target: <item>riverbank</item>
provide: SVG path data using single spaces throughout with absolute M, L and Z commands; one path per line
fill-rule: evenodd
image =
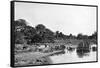
M 56 51 L 48 53 L 34 52 L 23 53 L 17 54 L 15 56 L 15 66 L 19 66 L 30 65 L 37 65 L 48 64 L 52 64 L 52 62 L 50 58 L 48 57 L 54 55 L 55 54 L 59 54 L 63 51 L 61 49 L 60 51 Z
M 52 64 L 53 63 L 51 59 L 48 57 L 53 56 L 58 56 L 62 54 L 65 54 L 65 50 L 66 48 L 68 52 L 72 52 L 76 49 L 77 49 L 78 44 L 84 40 L 70 40 L 72 39 L 63 41 L 63 43 L 59 43 L 61 42 L 57 43 L 58 42 L 53 43 L 42 43 L 41 45 L 41 43 L 29 45 L 25 44 L 27 45 L 19 44 L 14 45 L 16 46 L 15 49 L 15 66 L 19 66 L 30 65 L 37 65 Z M 89 41 L 89 43 L 92 44 L 92 41 L 91 43 L 90 42 L 90 40 L 87 40 L 88 43 Z M 86 45 L 89 46 L 90 48 L 90 45 Z M 46 44 L 46 48 L 45 46 Z M 79 49 L 81 49 L 80 47 Z M 94 50 L 96 50 L 95 48 Z M 44 47 L 41 47 L 42 46 Z

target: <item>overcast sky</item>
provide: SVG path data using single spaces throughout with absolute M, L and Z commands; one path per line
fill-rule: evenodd
M 20 19 L 25 19 L 29 24 L 30 25 L 35 27 L 38 24 L 42 24 L 46 26 L 48 28 L 55 32 L 56 31 L 58 31 L 63 32 L 63 33 L 68 35 L 68 34 L 72 33 L 73 35 L 77 35 L 79 33 L 90 35 L 95 31 L 96 31 L 96 7 L 89 7 L 79 6 L 63 5 L 54 5 L 48 4 L 32 3 L 24 3 L 16 2 L 15 5 L 15 20 Z

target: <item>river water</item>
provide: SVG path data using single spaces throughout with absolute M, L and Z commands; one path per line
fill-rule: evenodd
M 65 50 L 65 54 L 58 55 L 50 56 L 51 61 L 52 59 L 53 64 L 62 63 L 66 63 L 79 62 L 83 62 L 96 61 L 96 51 L 93 52 L 92 50 L 88 53 L 87 53 L 82 56 L 81 57 L 77 54 L 76 49 L 73 51 L 68 51 L 66 48 Z

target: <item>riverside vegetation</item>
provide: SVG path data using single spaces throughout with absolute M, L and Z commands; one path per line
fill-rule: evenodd
M 63 34 L 63 33 L 58 31 L 54 32 L 47 28 L 42 24 L 39 24 L 34 27 L 33 27 L 29 25 L 28 24 L 24 19 L 20 19 L 13 22 L 13 23 L 15 27 L 14 31 L 15 35 L 15 47 L 14 51 L 15 59 L 15 66 L 33 65 L 37 65 L 52 64 L 52 62 L 50 58 L 47 56 L 51 56 L 63 54 L 66 52 L 64 50 L 66 49 L 70 51 L 73 51 L 76 47 L 77 51 L 77 54 L 80 55 L 84 54 L 88 52 L 90 52 L 90 45 L 93 44 L 97 44 L 97 32 L 95 32 L 91 35 L 90 36 L 86 35 L 84 35 L 80 33 L 76 36 L 72 35 L 73 34 L 67 35 Z M 96 51 L 97 49 L 97 47 L 92 47 L 93 51 Z

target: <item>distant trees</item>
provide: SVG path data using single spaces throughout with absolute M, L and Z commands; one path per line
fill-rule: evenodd
M 42 37 L 40 35 L 36 34 L 31 38 L 31 43 L 38 43 L 42 41 Z
M 80 32 L 77 36 L 77 39 L 95 39 L 96 41 L 97 37 L 97 32 L 92 33 L 94 34 L 87 36 L 89 35 L 84 35 L 81 33 Z
M 27 43 L 27 44 L 38 43 L 43 42 L 41 43 L 48 42 L 53 42 L 54 34 L 54 32 L 53 32 L 49 29 L 44 26 L 45 25 L 39 24 L 35 27 L 35 28 L 26 24 L 28 23 L 23 19 L 19 19 L 19 20 L 14 21 L 15 29 L 15 42 L 16 44 L 20 44 Z
M 14 21 L 15 29 L 15 43 L 18 44 L 24 44 L 29 42 L 30 40 L 31 42 L 32 37 L 35 36 L 36 32 L 35 28 L 26 24 L 28 23 L 23 19 L 19 19 L 19 20 Z
M 83 36 L 80 32 L 77 36 L 77 39 L 82 39 L 83 37 Z
M 43 25 L 42 24 L 38 24 L 35 28 L 36 28 L 37 34 L 42 37 L 42 42 L 53 42 L 54 34 L 55 33 L 51 31 L 51 30 L 47 28 Z
M 82 40 L 87 39 L 95 39 L 93 40 L 97 39 L 97 32 L 95 32 L 91 35 L 90 36 L 86 35 L 84 35 L 81 33 L 80 32 L 77 36 L 71 35 L 73 34 L 66 35 L 59 31 L 54 32 L 46 27 L 42 24 L 39 24 L 34 27 L 27 25 L 28 24 L 26 20 L 22 19 L 20 19 L 15 21 L 14 20 L 15 31 L 14 29 L 15 33 L 15 43 L 17 44 L 21 44 L 25 43 L 30 44 L 35 43 L 39 43 L 52 42 L 53 43 L 55 39 L 60 40 L 61 39 L 65 40 L 66 39 L 79 39 L 77 40 L 84 39 Z
M 24 27 L 24 30 L 22 31 L 24 34 L 26 36 L 31 38 L 32 37 L 36 34 L 36 32 L 35 28 L 30 26 L 28 26 Z
M 62 32 L 56 31 L 55 34 L 55 38 L 58 39 L 65 39 L 66 38 L 66 34 L 65 36 Z
M 27 27 L 27 23 L 24 19 L 20 19 L 18 20 L 17 20 L 13 22 L 15 27 L 15 31 L 19 31 L 23 30 L 26 25 Z
M 49 42 L 53 42 L 54 37 L 54 33 L 49 29 L 45 29 L 45 31 L 42 36 L 43 39 L 48 41 Z
M 59 31 L 56 31 L 55 38 L 58 38 L 59 36 Z
M 23 31 L 25 26 L 27 26 L 27 24 L 25 20 L 24 19 L 20 19 L 18 20 L 17 20 L 13 22 L 15 27 L 15 31 L 14 29 L 15 33 L 15 43 L 22 44 L 23 44 L 25 40 L 24 39 L 24 33 L 20 31 Z
M 97 39 L 97 32 L 95 32 L 92 34 L 92 38 Z
M 46 27 L 42 24 L 39 24 L 35 27 L 37 31 L 41 31 L 45 30 Z
M 29 45 L 32 41 L 32 38 L 36 35 L 36 31 L 34 27 L 28 26 L 26 26 L 22 32 L 23 32 L 25 37 L 24 38 L 27 42 Z

